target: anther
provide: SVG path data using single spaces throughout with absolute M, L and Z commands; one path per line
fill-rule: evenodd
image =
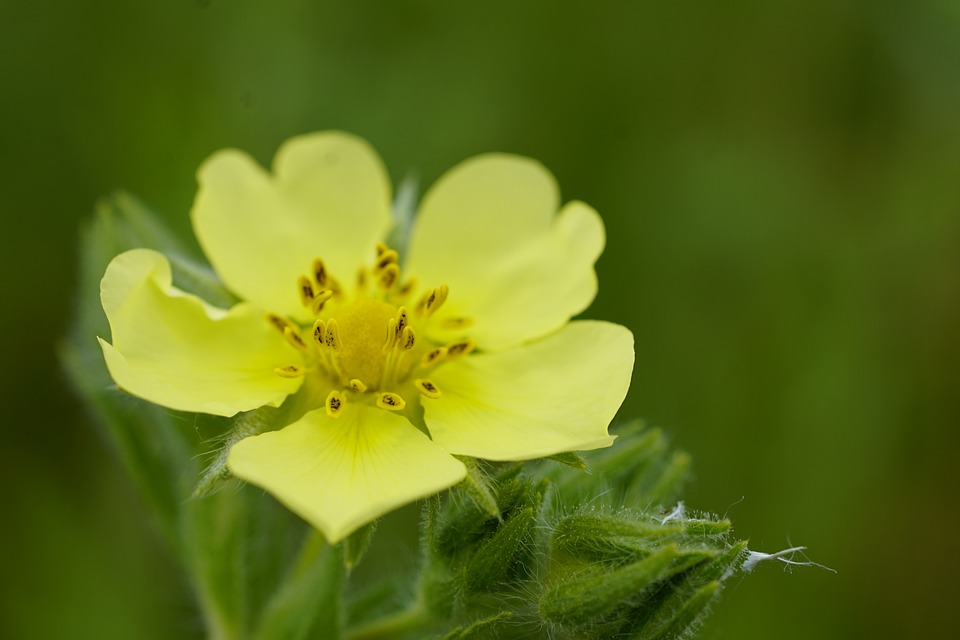
M 431 367 L 444 359 L 447 353 L 447 347 L 437 347 L 432 349 L 423 355 L 420 365 L 424 368 Z
M 310 307 L 314 297 L 314 292 L 313 287 L 309 279 L 306 276 L 302 275 L 298 277 L 298 289 L 299 291 L 301 304 L 306 307 Z
M 312 331 L 312 335 L 315 342 L 320 346 L 324 346 L 325 342 L 325 337 L 326 327 L 324 321 L 320 319 L 315 321 L 314 326 Z
M 320 289 L 327 288 L 327 280 L 328 276 L 324 262 L 319 258 L 314 258 L 312 265 L 312 271 L 315 282 Z
M 358 393 L 362 393 L 366 391 L 368 387 L 361 380 L 357 379 L 351 379 L 349 382 L 349 386 L 351 390 Z
M 307 345 L 301 336 L 298 330 L 288 326 L 284 330 L 284 337 L 290 345 L 299 350 L 305 352 L 307 351 Z
M 402 335 L 404 330 L 408 325 L 408 310 L 402 306 L 398 310 L 398 315 L 396 321 L 395 333 L 398 339 Z
M 375 246 L 376 252 L 377 257 L 381 256 L 384 253 L 390 250 L 389 246 L 382 242 L 377 242 Z
M 335 419 L 339 417 L 346 403 L 346 399 L 343 393 L 337 390 L 332 390 L 326 398 L 325 406 L 326 414 L 331 418 Z
M 326 302 L 334 295 L 334 291 L 331 289 L 323 289 L 316 293 L 310 305 L 313 314 L 318 315 L 322 310 Z
M 294 324 L 281 316 L 271 313 L 267 313 L 265 316 L 265 320 L 272 326 L 282 334 L 284 333 L 287 327 L 296 328 Z
M 276 375 L 286 378 L 295 378 L 304 375 L 306 369 L 302 366 L 296 365 L 288 365 L 281 367 L 277 367 L 274 371 Z
M 390 265 L 398 263 L 399 256 L 396 251 L 389 249 L 379 254 L 376 262 L 374 266 L 374 273 L 380 274 L 384 270 Z
M 396 393 L 388 392 L 382 392 L 378 395 L 377 406 L 384 409 L 396 411 L 399 411 L 405 408 L 405 402 L 403 398 Z
M 339 352 L 342 348 L 342 342 L 340 337 L 338 325 L 335 319 L 331 318 L 326 324 L 324 335 L 324 345 L 328 348 L 335 352 Z
M 448 288 L 446 284 L 432 289 L 422 297 L 418 304 L 417 309 L 418 315 L 428 319 L 446 300 L 448 293 Z
M 458 317 L 452 317 L 444 318 L 440 323 L 440 327 L 444 329 L 460 329 L 472 326 L 474 322 L 473 318 L 464 316 L 460 316 Z
M 461 357 L 470 353 L 475 347 L 475 343 L 472 339 L 468 339 L 447 345 L 446 360 L 452 360 Z
M 399 279 L 400 274 L 399 267 L 396 263 L 391 263 L 381 270 L 378 276 L 378 285 L 382 291 L 389 291 L 392 289 Z
M 399 341 L 400 349 L 404 351 L 409 351 L 414 347 L 416 340 L 415 330 L 410 326 L 406 326 L 404 329 Z
M 436 399 L 441 396 L 441 392 L 432 381 L 425 379 L 417 379 L 413 382 L 421 394 L 429 398 Z

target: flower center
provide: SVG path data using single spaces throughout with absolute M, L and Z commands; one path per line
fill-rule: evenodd
M 350 379 L 359 379 L 369 385 L 379 386 L 384 370 L 385 359 L 383 351 L 387 326 L 397 313 L 396 307 L 384 301 L 371 297 L 358 297 L 355 301 L 333 313 L 331 317 L 337 324 L 343 342 L 339 357 L 339 362 L 343 375 Z
M 462 338 L 443 345 L 427 337 L 434 314 L 448 298 L 447 285 L 426 289 L 416 304 L 408 308 L 405 304 L 416 289 L 416 283 L 410 280 L 401 284 L 397 253 L 384 245 L 378 245 L 376 258 L 371 269 L 362 269 L 357 276 L 355 290 L 349 295 L 328 272 L 321 258 L 314 260 L 310 276 L 300 276 L 297 283 L 302 304 L 317 318 L 311 327 L 306 328 L 275 314 L 268 314 L 267 319 L 292 345 L 304 354 L 304 365 L 290 365 L 276 369 L 278 376 L 297 377 L 312 371 L 334 385 L 326 400 L 326 412 L 331 417 L 338 418 L 348 400 L 374 403 L 380 408 L 396 411 L 405 410 L 408 399 L 418 401 L 420 395 L 438 399 L 442 392 L 426 375 L 434 366 L 469 354 L 474 348 L 473 340 Z M 473 324 L 469 318 L 446 318 L 439 324 L 446 330 L 461 330 Z

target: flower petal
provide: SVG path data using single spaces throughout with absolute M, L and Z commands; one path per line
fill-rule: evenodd
M 570 202 L 556 215 L 560 197 L 553 176 L 541 165 L 529 159 L 501 154 L 490 154 L 468 160 L 446 173 L 424 197 L 411 237 L 409 256 L 405 268 L 425 285 L 449 284 L 449 299 L 435 316 L 441 328 L 446 317 L 470 317 L 475 321 L 469 333 L 483 349 L 500 349 L 548 334 L 564 325 L 571 317 L 586 308 L 595 297 L 597 286 L 593 266 L 605 243 L 603 223 L 593 209 L 580 202 Z M 443 340 L 442 333 L 433 335 Z
M 445 365 L 434 372 L 431 379 L 443 393 L 438 399 L 422 398 L 426 424 L 434 441 L 451 453 L 495 460 L 521 460 L 542 457 L 565 451 L 586 450 L 608 446 L 615 438 L 607 434 L 607 427 L 625 397 L 631 377 L 634 358 L 632 333 L 620 325 L 595 321 L 577 321 L 539 341 L 511 350 L 469 356 Z
M 111 261 L 101 282 L 101 301 L 111 328 L 113 345 L 99 338 L 110 374 L 119 386 L 132 394 L 169 408 L 228 416 L 264 405 L 277 406 L 300 386 L 301 379 L 281 378 L 274 371 L 277 367 L 300 363 L 303 358 L 264 319 L 262 312 L 247 304 L 239 304 L 227 311 L 210 306 L 198 298 L 173 287 L 170 264 L 162 254 L 146 249 L 136 249 L 119 255 Z
M 231 449 L 228 466 L 235 475 L 265 489 L 292 510 L 324 533 L 330 543 L 339 541 L 361 526 L 399 506 L 450 487 L 465 476 L 464 466 L 430 440 L 400 415 L 361 404 L 347 403 L 337 419 L 328 418 L 324 410 L 316 410 L 283 429 L 244 439 Z
M 298 276 L 309 272 L 313 258 L 322 257 L 330 273 L 344 283 L 352 283 L 360 266 L 373 257 L 374 244 L 383 237 L 390 225 L 390 183 L 384 166 L 374 150 L 362 139 L 341 132 L 322 132 L 289 139 L 277 152 L 272 177 L 245 153 L 231 148 L 215 153 L 198 170 L 199 190 L 191 213 L 195 234 L 212 264 L 229 289 L 266 310 L 305 319 L 305 311 L 300 305 L 297 283 Z

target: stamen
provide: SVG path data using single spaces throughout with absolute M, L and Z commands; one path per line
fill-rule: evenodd
M 306 369 L 302 366 L 296 365 L 288 365 L 281 367 L 277 367 L 274 371 L 276 375 L 286 378 L 295 378 L 304 375 Z
M 472 326 L 474 322 L 473 318 L 464 316 L 460 316 L 458 317 L 452 317 L 444 318 L 440 323 L 440 327 L 443 329 L 460 329 Z
M 306 307 L 310 307 L 315 294 L 310 280 L 306 276 L 302 275 L 298 277 L 298 289 L 299 291 L 301 304 Z
M 312 265 L 312 271 L 315 282 L 320 289 L 328 288 L 327 285 L 328 276 L 325 264 L 321 258 L 314 258 Z
M 381 408 L 394 411 L 398 411 L 404 409 L 406 404 L 403 398 L 396 393 L 388 392 L 382 392 L 378 395 L 377 406 Z
M 404 330 L 408 325 L 408 312 L 405 307 L 401 306 L 398 310 L 398 315 L 395 329 L 395 333 L 398 339 L 402 335 Z
M 396 251 L 388 249 L 378 255 L 378 258 L 374 266 L 374 273 L 379 274 L 386 269 L 389 265 L 398 263 L 399 256 Z
M 296 329 L 296 325 L 279 315 L 271 313 L 266 313 L 264 319 L 282 334 L 284 333 L 286 328 L 290 327 L 291 328 Z
M 428 318 L 445 302 L 449 290 L 448 286 L 444 284 L 439 287 L 435 287 L 422 297 L 417 306 L 417 314 L 424 318 Z
M 284 330 L 284 336 L 288 343 L 295 348 L 303 352 L 307 352 L 307 345 L 302 338 L 298 330 L 288 326 Z
M 398 337 L 396 329 L 397 325 L 397 321 L 395 318 L 391 318 L 388 322 L 387 329 L 387 334 L 383 350 L 384 354 L 388 353 L 396 343 Z
M 384 253 L 390 250 L 389 246 L 382 242 L 377 242 L 375 246 L 376 252 L 377 257 L 381 256 Z
M 398 264 L 391 263 L 379 273 L 378 282 L 380 289 L 386 292 L 392 289 L 399 279 L 400 273 Z
M 326 327 L 324 322 L 321 318 L 315 321 L 312 333 L 313 338 L 317 345 L 321 346 L 325 346 L 325 339 Z
M 459 341 L 448 345 L 447 346 L 446 360 L 452 360 L 461 357 L 470 353 L 475 347 L 475 342 L 471 339 Z
M 429 398 L 436 399 L 441 396 L 441 392 L 432 381 L 425 379 L 416 379 L 414 382 L 415 386 L 417 387 L 421 394 Z
M 319 315 L 327 301 L 334 295 L 334 291 L 331 289 L 323 289 L 316 293 L 310 305 L 312 313 L 315 315 Z
M 406 326 L 404 329 L 398 344 L 400 345 L 400 349 L 404 351 L 409 351 L 414 347 L 416 340 L 415 332 L 412 326 Z
M 343 344 L 340 337 L 338 325 L 335 319 L 331 318 L 327 323 L 324 335 L 324 345 L 328 348 L 335 352 L 341 351 Z
M 367 389 L 367 385 L 358 379 L 353 379 L 349 381 L 349 385 L 352 391 L 359 393 L 364 393 Z
M 424 368 L 431 367 L 444 359 L 447 353 L 447 347 L 437 347 L 427 352 L 421 359 L 420 366 Z
M 335 419 L 339 417 L 346 403 L 346 399 L 342 392 L 333 389 L 327 397 L 325 404 L 326 414 L 331 418 Z

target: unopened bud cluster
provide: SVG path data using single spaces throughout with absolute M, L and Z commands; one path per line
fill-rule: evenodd
M 508 464 L 497 468 L 473 466 L 464 492 L 441 506 L 439 499 L 429 502 L 424 520 L 424 546 L 417 605 L 432 622 L 400 637 L 474 638 L 688 638 L 717 596 L 723 582 L 738 569 L 745 556 L 745 544 L 732 539 L 729 521 L 688 514 L 675 501 L 683 476 L 676 467 L 686 464 L 686 456 L 669 455 L 662 434 L 636 426 L 621 436 L 616 447 L 587 455 L 590 473 L 577 468 L 584 461 L 567 457 L 534 465 Z M 557 491 L 560 486 L 581 486 L 592 502 L 568 502 L 566 492 Z M 495 501 L 497 512 L 490 509 L 489 499 Z M 635 461 L 625 469 L 623 458 Z

